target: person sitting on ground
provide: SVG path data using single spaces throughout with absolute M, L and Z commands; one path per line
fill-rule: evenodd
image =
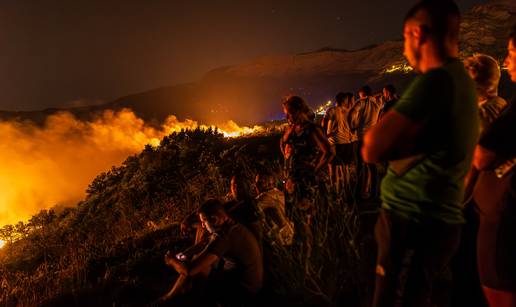
M 189 262 L 182 261 L 168 251 L 165 256 L 165 263 L 176 270 L 180 275 L 172 289 L 159 300 L 162 301 L 169 301 L 173 299 L 181 302 L 190 301 L 189 306 L 207 305 L 208 303 L 237 304 L 243 304 L 249 301 L 261 290 L 263 283 L 263 257 L 258 243 L 255 237 L 248 228 L 236 222 L 226 213 L 224 204 L 216 200 L 211 200 L 204 203 L 199 210 L 199 215 L 202 225 L 210 234 L 210 242 L 203 252 Z M 204 286 L 197 285 L 188 290 L 187 286 L 190 279 L 200 275 L 205 279 Z M 213 269 L 219 261 L 224 261 L 221 269 Z
M 382 105 L 379 113 L 378 120 L 380 120 L 386 112 L 390 110 L 395 104 L 398 100 L 399 98 L 396 94 L 396 88 L 391 84 L 387 84 L 382 90 L 382 95 L 383 105 Z
M 245 177 L 241 175 L 235 175 L 231 177 L 230 186 L 230 191 L 229 200 L 226 204 L 226 212 L 230 215 L 232 219 L 245 226 L 254 234 L 260 245 L 261 245 L 263 238 L 263 232 L 255 199 L 252 194 L 250 181 Z
M 285 197 L 284 193 L 275 187 L 273 182 L 274 178 L 269 172 L 263 171 L 256 174 L 255 182 L 257 195 L 256 199 L 262 225 L 262 229 L 264 230 L 264 236 L 271 244 L 278 244 L 282 246 L 287 246 L 292 244 L 293 234 L 293 223 L 288 220 L 285 211 Z
M 259 220 L 256 206 L 256 202 L 251 194 L 251 186 L 248 180 L 243 176 L 235 175 L 230 178 L 230 191 L 226 197 L 225 205 L 227 206 L 226 210 L 234 220 L 248 227 L 255 235 L 258 241 L 261 242 L 262 238 L 262 232 L 259 224 Z M 205 240 L 207 236 L 205 229 L 203 229 L 198 216 L 197 211 L 194 211 L 183 220 L 181 224 L 181 230 L 184 234 L 190 230 L 195 231 L 196 235 L 195 239 L 195 243 L 207 242 Z

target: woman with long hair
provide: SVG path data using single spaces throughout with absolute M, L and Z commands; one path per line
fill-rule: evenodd
M 285 199 L 287 215 L 293 220 L 295 229 L 294 244 L 301 250 L 302 262 L 306 263 L 311 254 L 313 239 L 314 216 L 315 210 L 314 204 L 319 190 L 317 176 L 319 172 L 327 168 L 328 164 L 335 155 L 334 150 L 319 126 L 314 123 L 315 115 L 303 99 L 297 96 L 292 96 L 285 99 L 283 103 L 283 109 L 288 121 L 288 125 L 283 136 L 280 141 L 280 146 L 286 162 L 285 167 L 286 178 L 285 183 Z

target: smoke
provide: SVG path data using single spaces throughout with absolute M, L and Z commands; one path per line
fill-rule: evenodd
M 92 121 L 83 121 L 66 112 L 56 114 L 48 117 L 42 128 L 30 122 L 10 121 L 0 122 L 0 162 L 0 226 L 27 219 L 40 210 L 57 206 L 72 206 L 84 198 L 87 185 L 101 172 L 108 170 L 114 165 L 118 165 L 130 155 L 140 152 L 146 144 L 157 145 L 162 137 L 175 131 L 199 126 L 197 122 L 190 120 L 180 121 L 174 116 L 169 116 L 160 129 L 152 128 L 130 110 L 114 111 L 108 110 Z M 248 133 L 260 128 L 240 127 L 233 122 L 229 122 L 221 126 L 221 131 L 227 136 L 234 136 L 244 133 Z

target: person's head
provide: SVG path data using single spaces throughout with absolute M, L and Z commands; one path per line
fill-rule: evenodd
M 365 85 L 360 88 L 358 93 L 361 100 L 362 99 L 366 98 L 371 95 L 372 91 L 370 87 L 371 86 Z
M 258 172 L 255 178 L 255 185 L 257 194 L 268 191 L 269 190 L 274 187 L 274 179 L 271 173 L 267 171 L 263 170 L 263 171 Z
M 504 64 L 507 68 L 507 70 L 512 81 L 516 83 L 516 23 L 513 27 L 509 36 L 508 45 L 508 53 L 506 58 L 505 59 Z
M 283 102 L 283 110 L 286 116 L 289 123 L 294 124 L 300 124 L 304 122 L 313 120 L 315 114 L 311 110 L 303 99 L 298 96 L 291 96 L 286 98 Z
M 209 233 L 215 233 L 230 219 L 224 209 L 224 205 L 220 201 L 216 199 L 210 199 L 202 204 L 198 212 L 202 227 L 206 229 Z
M 248 179 L 243 176 L 239 175 L 235 175 L 231 177 L 230 184 L 230 191 L 233 198 L 238 201 L 247 199 L 252 197 L 251 194 L 251 187 Z
M 458 41 L 460 25 L 460 13 L 456 4 L 451 0 L 422 0 L 409 10 L 405 19 L 403 31 L 404 41 L 404 55 L 409 63 L 416 71 L 425 72 L 429 60 L 436 59 L 444 60 L 449 57 L 458 57 Z
M 342 92 L 340 92 L 336 95 L 335 99 L 337 107 L 338 106 L 343 106 L 345 103 L 346 98 L 346 94 Z
M 475 54 L 464 61 L 465 67 L 472 79 L 475 81 L 478 95 L 482 99 L 497 96 L 498 92 L 498 85 L 500 80 L 501 74 L 498 62 L 490 56 L 482 54 Z
M 394 98 L 396 93 L 396 91 L 395 87 L 391 84 L 387 84 L 382 90 L 382 95 L 386 100 L 390 100 Z

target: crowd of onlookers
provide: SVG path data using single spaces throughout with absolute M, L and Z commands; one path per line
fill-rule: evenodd
M 246 179 L 239 176 L 231 178 L 230 195 L 224 200 L 209 200 L 182 222 L 182 229 L 196 232 L 195 245 L 179 254 L 166 253 L 165 262 L 179 273 L 176 285 L 161 299 L 178 305 L 208 300 L 229 306 L 240 305 L 253 299 L 264 285 L 264 242 L 288 247 L 306 259 L 312 256 L 316 197 L 325 191 L 320 179 L 325 176 L 334 190 L 339 191 L 354 186 L 352 196 L 360 201 L 379 195 L 382 203 L 374 232 L 378 247 L 375 289 L 372 306 L 437 306 L 431 299 L 435 278 L 451 263 L 454 282 L 461 281 L 465 294 L 453 303 L 458 306 L 516 306 L 516 178 L 514 168 L 516 153 L 516 106 L 498 96 L 498 84 L 501 76 L 500 65 L 492 56 L 477 54 L 462 61 L 458 60 L 458 41 L 460 13 L 452 0 L 421 0 L 409 11 L 404 22 L 404 55 L 418 75 L 399 98 L 393 85 L 386 85 L 378 95 L 373 95 L 370 86 L 359 88 L 358 97 L 348 92 L 336 94 L 336 105 L 328 109 L 320 123 L 316 123 L 314 113 L 302 98 L 293 95 L 282 102 L 288 124 L 279 144 L 284 158 L 284 191 L 277 190 L 274 175 L 263 171 L 255 177 L 254 192 Z M 510 34 L 505 64 L 512 81 L 516 83 L 516 27 Z M 465 265 L 471 258 L 475 259 L 472 266 Z M 467 260 L 453 260 L 459 254 Z

